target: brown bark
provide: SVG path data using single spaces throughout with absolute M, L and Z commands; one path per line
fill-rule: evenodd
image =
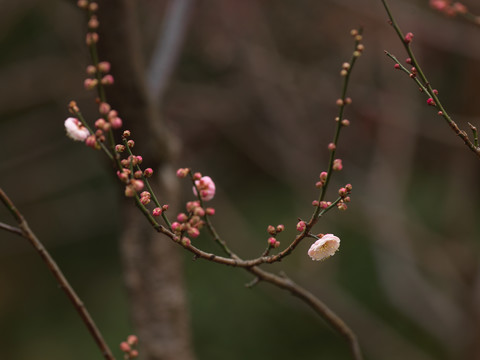
M 125 227 L 121 242 L 126 284 L 130 299 L 132 319 L 141 344 L 140 351 L 143 358 L 150 360 L 187 360 L 194 359 L 191 343 L 188 313 L 184 288 L 182 264 L 179 251 L 171 242 L 155 233 L 131 201 L 126 201 L 124 205 Z M 178 142 L 168 132 L 160 115 L 158 104 L 150 99 L 145 83 L 145 63 L 141 48 L 141 37 L 136 16 L 135 2 L 128 0 L 106 0 L 100 2 L 100 60 L 109 60 L 112 64 L 112 73 L 115 78 L 115 86 L 108 89 L 107 96 L 112 108 L 116 109 L 123 120 L 126 128 L 132 131 L 132 137 L 136 142 L 134 153 L 143 156 L 146 167 L 153 167 L 155 174 L 151 183 L 162 203 L 169 203 L 177 199 L 177 187 L 173 164 Z

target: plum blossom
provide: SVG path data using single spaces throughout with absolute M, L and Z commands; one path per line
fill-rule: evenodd
M 215 185 L 212 179 L 208 176 L 204 176 L 199 179 L 200 180 L 195 180 L 196 189 L 194 186 L 193 188 L 193 192 L 195 196 L 199 196 L 198 195 L 196 187 L 200 192 L 200 196 L 203 201 L 208 201 L 212 199 L 214 197 L 216 189 Z
M 90 134 L 88 129 L 82 125 L 82 124 L 78 119 L 71 117 L 70 117 L 65 120 L 64 125 L 68 136 L 74 140 L 77 141 L 85 141 L 86 139 Z
M 332 234 L 325 234 L 322 238 L 318 240 L 312 245 L 308 251 L 308 255 L 314 260 L 318 261 L 323 260 L 331 256 L 333 256 L 338 249 L 340 245 L 340 239 L 336 236 Z

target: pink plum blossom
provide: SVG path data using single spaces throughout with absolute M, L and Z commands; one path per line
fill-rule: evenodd
M 333 256 L 338 249 L 340 245 L 340 239 L 336 236 L 332 234 L 325 234 L 322 238 L 318 240 L 312 245 L 308 251 L 308 255 L 314 260 L 318 261 L 323 260 L 331 256 Z
M 195 184 L 198 189 L 200 192 L 200 196 L 203 201 L 208 201 L 212 199 L 213 199 L 216 189 L 215 184 L 212 179 L 208 176 L 204 176 L 199 179 L 200 180 L 195 180 Z M 194 186 L 193 188 L 193 192 L 195 196 L 198 196 L 197 190 Z
M 71 117 L 70 117 L 65 120 L 64 125 L 68 136 L 74 140 L 77 141 L 85 141 L 86 139 L 90 134 L 88 129 L 82 125 L 82 124 L 78 119 Z

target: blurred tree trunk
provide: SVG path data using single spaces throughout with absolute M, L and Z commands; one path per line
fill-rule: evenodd
M 155 232 L 131 201 L 124 201 L 125 226 L 121 246 L 126 282 L 131 305 L 131 313 L 136 331 L 140 339 L 140 349 L 142 358 L 149 360 L 189 360 L 194 359 L 192 348 L 188 313 L 184 288 L 182 264 L 179 249 L 172 243 Z M 111 61 L 116 84 L 107 90 L 108 98 L 113 108 L 118 110 L 126 129 L 132 130 L 132 138 L 136 141 L 134 153 L 143 156 L 145 167 L 152 167 L 155 172 L 151 183 L 163 204 L 174 202 L 179 198 L 173 165 L 177 146 L 177 142 L 167 130 L 160 116 L 158 103 L 151 100 L 146 87 L 145 76 L 145 62 L 141 46 L 143 38 L 140 34 L 135 2 L 128 0 L 106 0 L 100 2 L 100 59 Z M 156 14 L 161 22 L 161 14 Z

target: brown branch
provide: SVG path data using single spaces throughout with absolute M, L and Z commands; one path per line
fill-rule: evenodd
M 23 233 L 21 229 L 16 227 L 11 226 L 7 224 L 3 223 L 0 222 L 0 229 L 10 232 L 11 232 L 18 235 L 23 236 Z
M 15 228 L 8 226 L 0 226 L 1 229 L 10 231 L 16 229 L 13 232 L 18 234 L 30 241 L 30 242 L 37 251 L 55 278 L 61 288 L 65 293 L 79 314 L 88 330 L 100 349 L 103 355 L 106 360 L 116 360 L 85 306 L 65 277 L 59 267 L 40 241 L 29 227 L 28 224 L 20 212 L 0 187 L 0 199 L 7 208 L 18 223 L 20 228 Z
M 172 240 L 194 254 L 196 258 L 200 258 L 229 266 L 242 267 L 249 272 L 256 276 L 252 285 L 260 280 L 269 282 L 285 290 L 290 291 L 293 295 L 298 297 L 311 307 L 332 327 L 344 337 L 349 344 L 352 354 L 355 360 L 362 360 L 362 355 L 357 337 L 351 329 L 347 326 L 343 320 L 339 317 L 314 295 L 285 276 L 281 277 L 272 273 L 263 270 L 251 264 L 262 263 L 262 259 L 267 259 L 272 257 L 261 258 L 250 260 L 243 260 L 235 254 L 231 253 L 231 258 L 226 258 L 210 253 L 205 252 L 191 245 L 183 243 L 179 237 L 164 227 L 155 222 L 155 219 L 147 212 L 143 212 L 157 231 L 166 235 Z M 296 239 L 306 237 L 302 233 Z M 140 207 L 141 211 L 145 208 Z M 139 200 L 137 198 L 137 205 Z

